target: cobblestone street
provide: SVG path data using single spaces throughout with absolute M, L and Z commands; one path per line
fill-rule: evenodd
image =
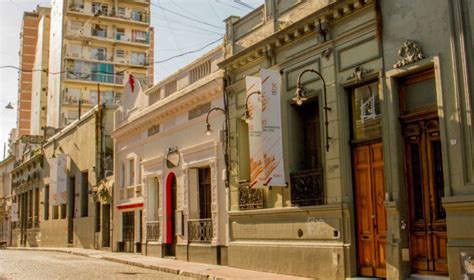
M 37 251 L 24 251 L 0 250 L 0 280 L 9 279 L 192 279 L 187 277 L 162 272 L 103 260 L 78 256 L 65 253 Z

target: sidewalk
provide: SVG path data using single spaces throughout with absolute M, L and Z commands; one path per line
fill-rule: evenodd
M 223 266 L 197 263 L 166 259 L 155 257 L 150 257 L 136 254 L 124 253 L 115 253 L 104 251 L 90 249 L 72 248 L 35 248 L 13 247 L 7 247 L 8 250 L 43 251 L 67 253 L 87 257 L 101 259 L 130 265 L 186 276 L 195 278 L 206 279 L 266 279 L 285 280 L 308 279 L 300 277 L 276 274 L 235 268 L 227 266 Z

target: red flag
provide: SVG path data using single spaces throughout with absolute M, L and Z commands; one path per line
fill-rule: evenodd
M 132 74 L 129 74 L 129 82 L 131 89 L 132 94 L 134 92 L 135 82 L 134 78 Z

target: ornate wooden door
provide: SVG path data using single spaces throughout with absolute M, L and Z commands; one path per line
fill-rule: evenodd
M 386 273 L 386 258 L 385 254 L 387 223 L 384 205 L 385 196 L 383 167 L 384 169 L 382 142 L 360 145 L 353 148 L 353 166 L 355 189 L 355 199 L 357 227 L 358 249 L 358 267 L 360 276 L 368 276 L 385 277 Z
M 405 156 L 406 182 L 409 200 L 409 209 L 410 253 L 412 272 L 434 274 L 447 274 L 447 249 L 446 214 L 441 203 L 441 199 L 444 195 L 444 187 L 439 126 L 437 115 L 425 117 L 412 117 L 408 120 L 402 120 L 405 143 Z

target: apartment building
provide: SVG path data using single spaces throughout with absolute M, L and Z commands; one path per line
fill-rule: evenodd
M 19 75 L 18 98 L 17 111 L 18 109 L 17 128 L 17 137 L 30 134 L 31 111 L 32 105 L 32 84 L 33 74 L 31 71 L 34 67 L 36 50 L 38 35 L 38 25 L 41 19 L 49 13 L 49 8 L 41 7 L 39 5 L 35 11 L 28 12 L 24 12 L 20 37 L 20 51 L 19 49 L 20 62 L 19 66 L 22 70 Z
M 65 1 L 53 0 L 52 7 L 50 49 L 47 126 L 60 128 L 70 123 L 98 103 L 116 104 L 120 99 L 125 77 L 131 74 L 141 81 L 142 87 L 146 88 L 149 83 L 149 66 L 152 61 L 151 42 L 152 34 L 149 15 L 150 9 L 149 1 L 126 1 L 122 0 L 106 1 L 72 0 Z

